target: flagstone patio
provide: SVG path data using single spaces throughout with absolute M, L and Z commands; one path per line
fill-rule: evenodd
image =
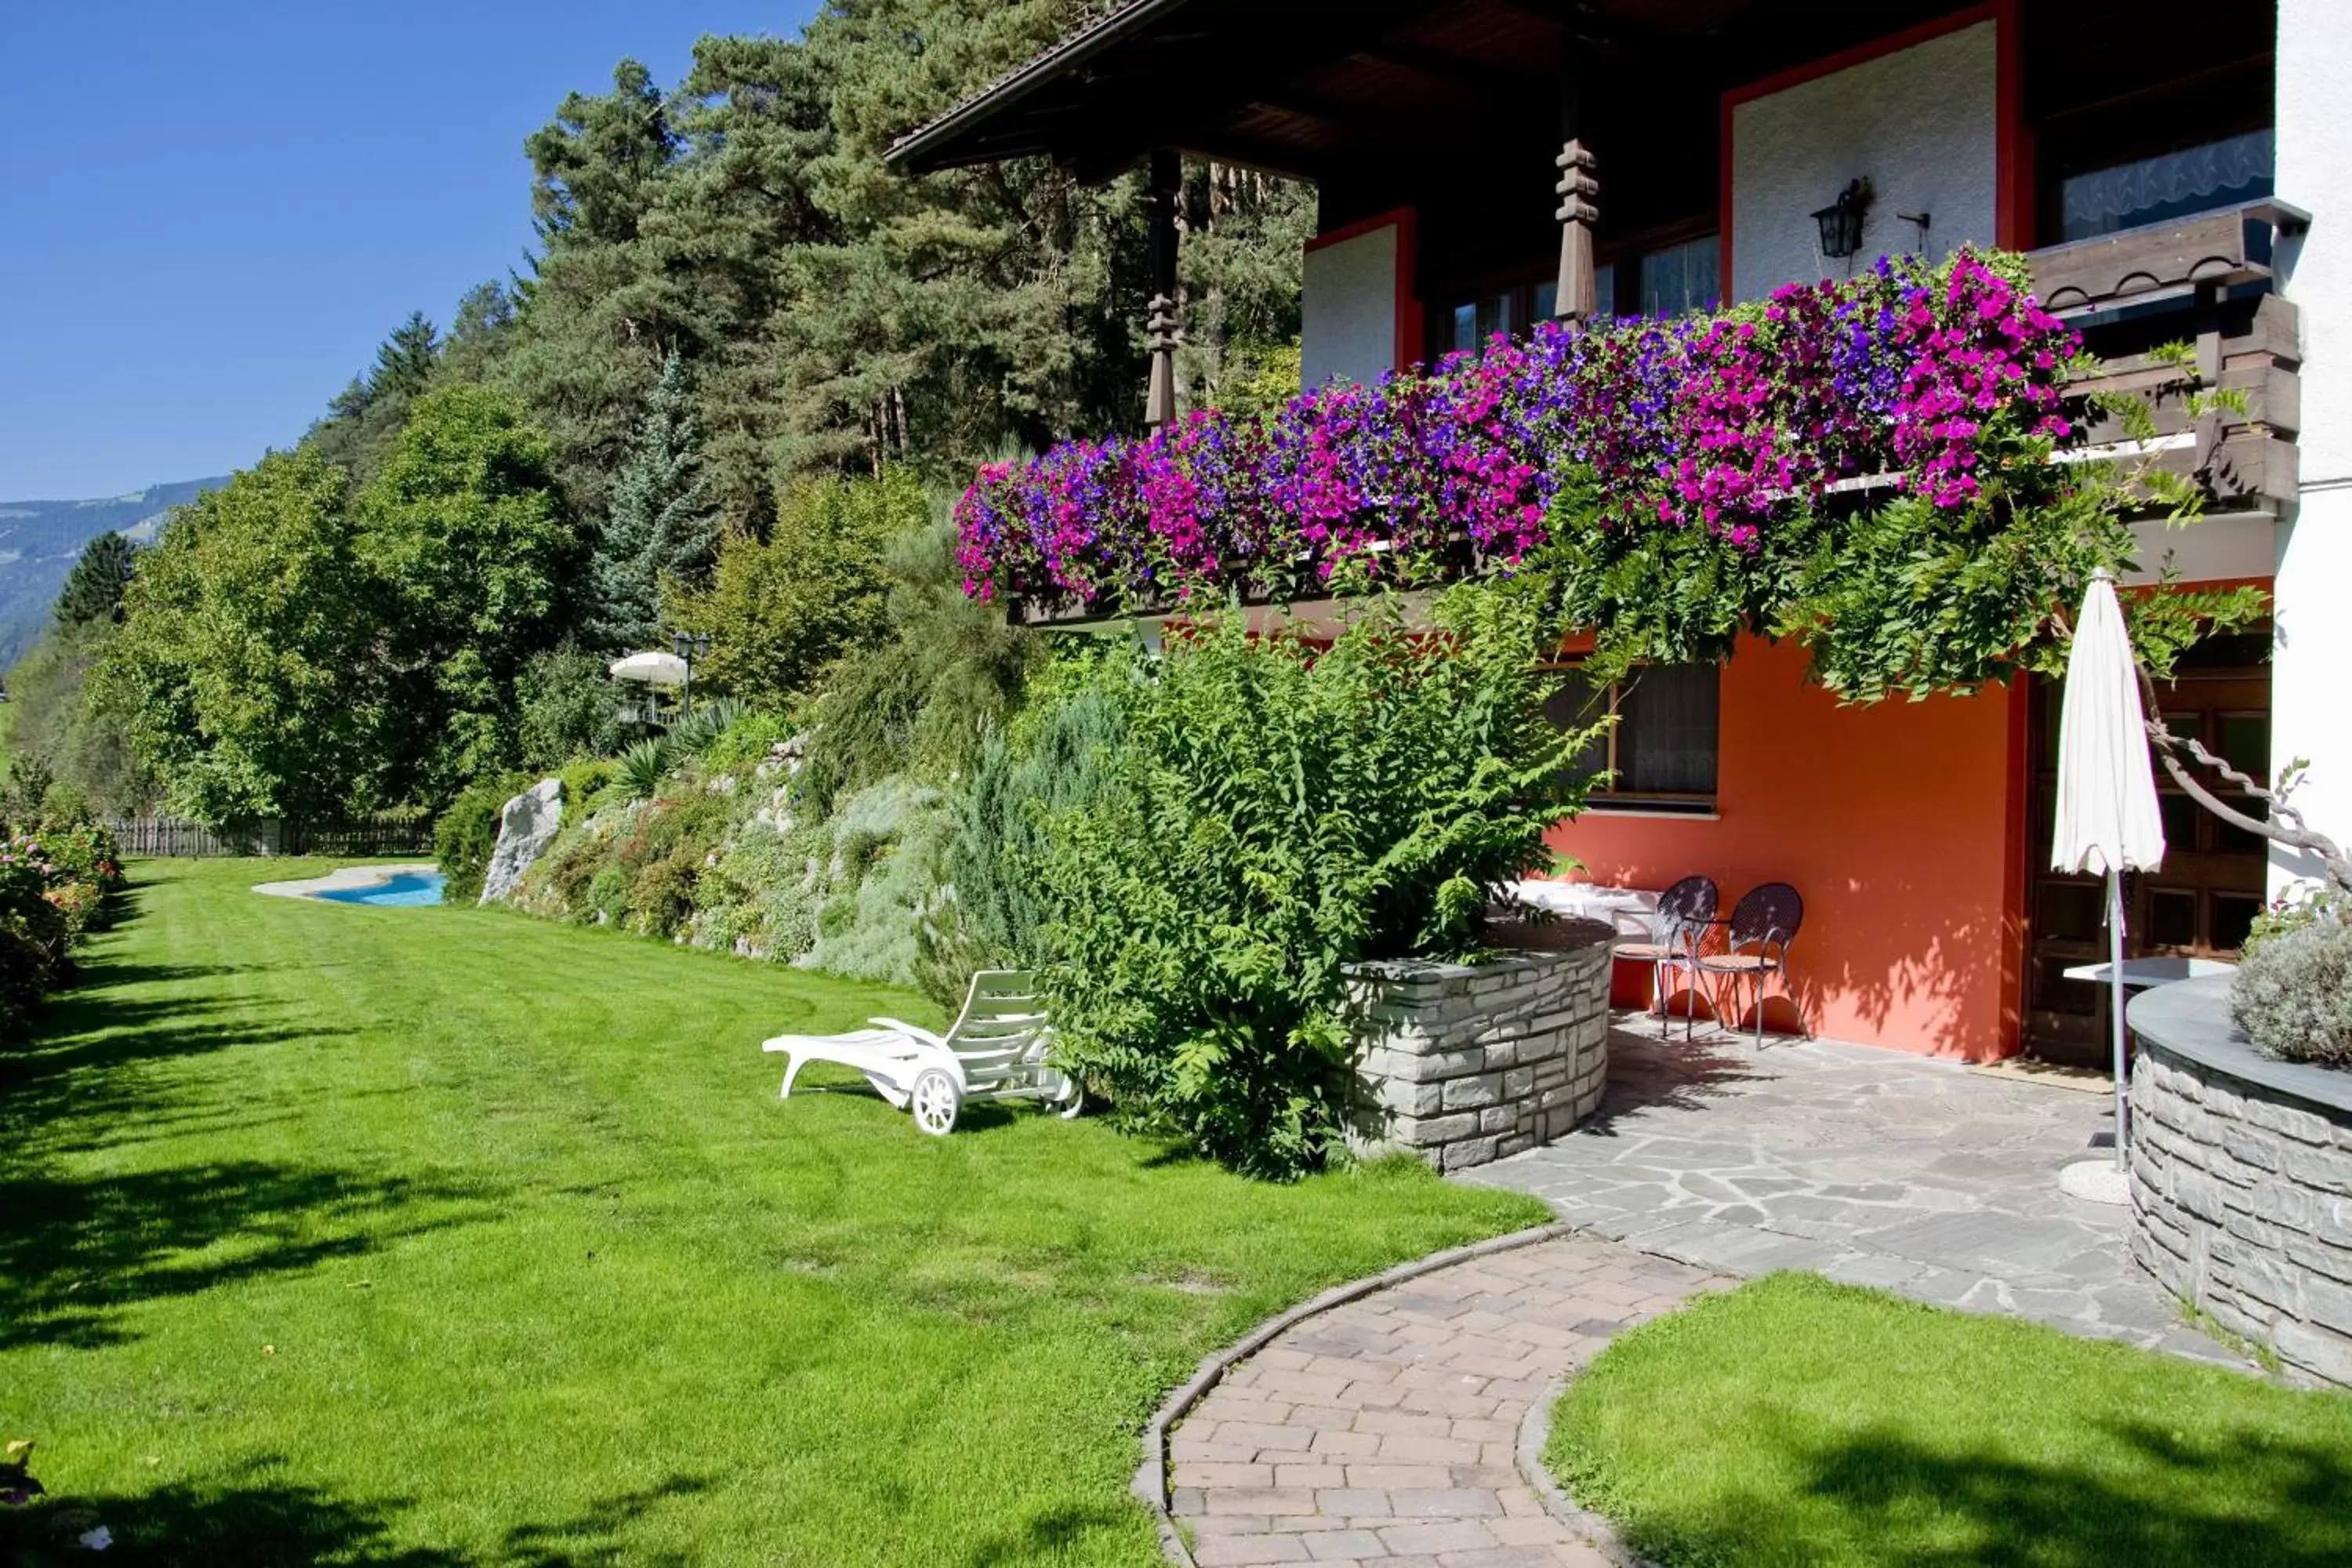
M 1608 1089 L 1598 1113 L 1575 1132 L 1538 1149 L 1463 1173 L 1457 1180 L 1529 1192 L 1549 1201 L 1565 1222 L 1648 1252 L 1742 1278 L 1792 1268 L 1966 1310 L 2006 1313 L 2202 1360 L 2246 1363 L 2185 1323 L 2179 1309 L 2127 1257 L 2126 1210 L 2069 1197 L 2058 1189 L 2061 1166 L 2109 1145 L 2113 1119 L 2105 1094 L 1973 1072 L 1960 1064 L 1834 1042 L 1769 1038 L 1759 1054 L 1750 1039 L 1700 1028 L 1695 1042 L 1633 1013 L 1615 1020 Z

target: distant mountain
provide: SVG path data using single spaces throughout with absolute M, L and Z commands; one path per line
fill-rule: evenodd
M 66 578 L 89 540 L 104 531 L 120 531 L 141 544 L 152 543 L 169 510 L 227 482 L 225 477 L 153 486 L 129 495 L 95 500 L 0 501 L 0 670 L 11 666 L 41 632 Z

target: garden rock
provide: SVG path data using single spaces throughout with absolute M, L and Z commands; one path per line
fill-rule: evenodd
M 504 900 L 519 885 L 524 873 L 554 839 L 562 820 L 562 782 L 550 777 L 507 802 L 501 811 L 499 835 L 485 877 L 480 903 L 486 905 Z

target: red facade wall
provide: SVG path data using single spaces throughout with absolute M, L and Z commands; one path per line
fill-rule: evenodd
M 1747 888 L 1768 879 L 1791 882 L 1805 898 L 1805 921 L 1791 957 L 1789 990 L 1812 1034 L 1927 1054 L 1984 1061 L 2016 1051 L 2021 960 L 2022 699 L 2005 687 L 1968 697 L 1847 708 L 1806 681 L 1803 650 L 1748 638 L 1721 671 L 1717 818 L 1635 817 L 1592 812 L 1555 830 L 1552 846 L 1581 860 L 1591 881 L 1656 889 L 1688 873 L 1711 875 L 1722 888 L 1725 913 Z M 1620 965 L 1621 1002 L 1646 1000 L 1647 971 Z M 1767 1028 L 1789 1027 L 1790 1001 L 1774 994 L 1766 998 Z M 1746 1016 L 1745 983 L 1730 1014 Z

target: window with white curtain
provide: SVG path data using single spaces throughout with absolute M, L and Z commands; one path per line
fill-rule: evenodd
M 2273 131 L 2264 129 L 2209 142 L 2186 149 L 2064 178 L 2060 192 L 2062 238 L 2068 240 L 2085 238 L 2245 203 L 2273 194 L 2275 155 Z

